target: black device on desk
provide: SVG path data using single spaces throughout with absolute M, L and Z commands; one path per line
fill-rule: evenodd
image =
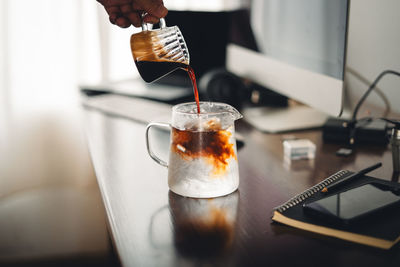
M 337 118 L 329 118 L 325 123 L 323 127 L 323 138 L 324 142 L 329 143 L 349 144 L 351 142 L 350 139 L 353 138 L 355 143 L 359 144 L 380 145 L 387 145 L 388 141 L 389 141 L 388 126 L 386 122 L 381 120 L 375 120 L 371 119 L 367 120 L 360 120 L 352 124 L 350 120 L 343 119 Z
M 362 244 L 384 249 L 389 249 L 400 241 L 400 185 L 394 182 L 390 182 L 380 179 L 363 175 L 357 179 L 350 179 L 351 181 L 336 189 L 335 193 L 329 193 L 323 192 L 323 189 L 332 184 L 340 183 L 355 173 L 345 170 L 341 170 L 323 180 L 319 183 L 290 199 L 286 202 L 274 209 L 272 220 L 297 228 Z M 319 201 L 325 198 L 327 202 Z
M 376 215 L 380 212 L 390 212 L 390 207 L 394 208 L 400 208 L 400 190 L 389 186 L 375 183 L 369 183 L 364 185 L 317 200 L 303 205 L 303 209 L 305 213 L 316 218 L 348 225 L 374 214 Z M 396 209 L 396 213 L 400 211 Z

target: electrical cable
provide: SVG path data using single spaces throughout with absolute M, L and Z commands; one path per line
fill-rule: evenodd
M 391 112 L 391 106 L 390 102 L 387 97 L 384 93 L 381 88 L 380 88 L 376 85 L 374 89 L 374 90 L 379 97 L 381 98 L 384 103 L 386 107 L 386 108 L 383 113 L 382 116 L 385 117 Z M 351 67 L 350 66 L 346 66 L 345 68 L 346 72 L 352 75 L 362 83 L 366 85 L 366 86 L 370 86 L 371 85 L 371 81 L 370 81 L 357 71 Z
M 360 108 L 370 93 L 376 86 L 381 79 L 381 78 L 387 74 L 391 74 L 396 75 L 400 77 L 400 72 L 399 72 L 392 70 L 386 70 L 382 72 L 381 72 L 360 99 L 357 104 L 354 110 L 352 115 L 352 119 L 348 122 L 348 126 L 350 130 L 349 133 L 349 145 L 352 146 L 354 145 L 356 141 L 355 138 L 357 130 L 357 123 L 363 120 L 365 120 L 361 119 L 357 120 L 357 114 Z M 373 119 L 369 117 L 365 118 L 366 120 L 370 121 Z
M 391 74 L 396 75 L 400 77 L 400 72 L 399 72 L 392 70 L 386 70 L 382 72 L 381 72 L 367 90 L 358 102 L 355 108 L 352 116 L 352 120 L 353 122 L 356 121 L 357 114 L 361 106 L 370 93 L 375 87 L 382 77 L 386 75 L 387 74 Z

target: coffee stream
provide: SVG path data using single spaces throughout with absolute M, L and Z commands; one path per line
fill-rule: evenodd
M 200 114 L 199 96 L 198 91 L 195 74 L 193 68 L 191 66 L 187 65 L 187 67 L 183 69 L 186 70 L 191 80 L 193 88 L 194 95 L 197 107 L 197 113 Z
M 187 72 L 192 83 L 194 95 L 197 106 L 197 113 L 200 113 L 199 97 L 195 75 L 193 68 L 188 63 L 185 58 L 180 57 L 176 59 L 175 54 L 170 51 L 172 48 L 166 48 L 159 39 L 156 32 L 150 31 L 145 31 L 138 34 L 132 35 L 130 40 L 132 53 L 138 70 L 143 80 L 149 83 L 154 81 L 163 76 L 179 68 L 183 69 Z
M 184 70 L 188 73 L 190 79 L 193 87 L 194 97 L 196 102 L 197 108 L 197 113 L 200 114 L 199 95 L 196 80 L 195 73 L 192 67 L 186 64 L 178 62 L 168 61 L 159 61 L 157 60 L 149 61 L 135 61 L 138 70 L 142 78 L 147 82 L 151 82 L 157 79 L 164 74 L 171 72 L 176 69 L 180 68 Z

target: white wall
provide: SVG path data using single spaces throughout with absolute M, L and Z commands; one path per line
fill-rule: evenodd
M 386 69 L 392 69 L 400 72 L 400 0 L 351 0 L 347 56 L 347 66 L 355 70 L 371 82 L 373 81 L 380 72 Z M 389 75 L 384 77 L 378 85 L 386 95 L 390 102 L 392 110 L 400 114 L 400 77 Z M 346 93 L 351 102 L 351 107 L 355 104 L 362 94 L 367 90 L 367 86 L 359 81 L 352 73 L 346 72 L 346 79 L 347 86 Z M 371 104 L 384 107 L 383 101 L 373 92 L 368 98 Z M 361 113 L 358 115 L 366 115 Z

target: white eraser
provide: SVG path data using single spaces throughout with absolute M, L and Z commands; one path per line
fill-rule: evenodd
M 284 152 L 284 156 L 292 160 L 305 159 L 311 159 L 315 158 L 316 145 L 307 139 L 297 139 L 295 140 L 286 140 L 283 142 Z

